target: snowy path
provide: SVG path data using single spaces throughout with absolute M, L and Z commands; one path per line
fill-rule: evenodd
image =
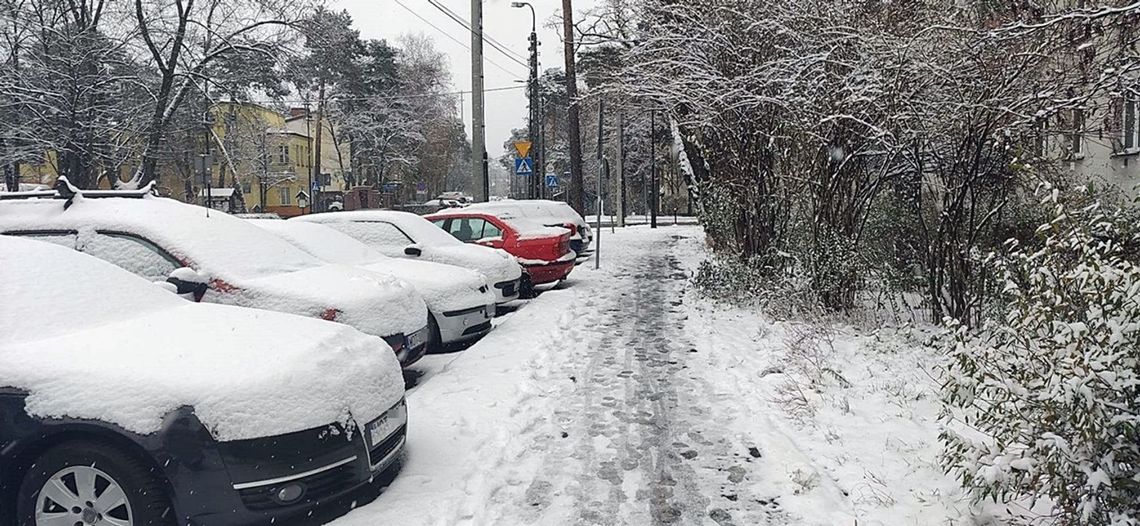
M 711 304 L 689 291 L 691 273 L 704 254 L 698 227 L 680 226 L 650 230 L 641 226 L 603 234 L 603 266 L 594 271 L 592 261 L 575 270 L 569 283 L 498 319 L 496 330 L 464 352 L 426 357 L 408 397 L 410 415 L 408 452 L 403 470 L 379 497 L 331 523 L 335 526 L 414 525 L 737 525 L 860 524 L 923 524 L 949 489 L 934 477 L 931 417 L 914 415 L 910 406 L 892 411 L 873 377 L 868 389 L 841 392 L 842 412 L 823 404 L 820 415 L 831 418 L 825 427 L 797 427 L 772 402 L 771 391 L 782 354 L 781 326 L 748 312 Z M 923 478 L 911 488 L 891 484 L 892 477 L 914 478 L 916 470 Z M 903 438 L 909 443 L 899 457 L 884 454 Z M 854 362 L 870 374 L 884 367 Z M 912 397 L 915 388 L 898 392 Z
M 566 343 L 552 375 L 571 379 L 552 395 L 560 401 L 546 427 L 561 439 L 551 440 L 541 434 L 531 443 L 531 450 L 542 455 L 541 465 L 523 492 L 515 491 L 501 508 L 490 510 L 502 524 L 513 519 L 526 524 L 699 524 L 711 518 L 719 523 L 762 524 L 772 512 L 749 495 L 742 495 L 751 457 L 746 447 L 734 447 L 714 417 L 708 403 L 718 403 L 720 411 L 733 411 L 731 399 L 709 400 L 710 382 L 689 368 L 691 356 L 700 352 L 683 333 L 685 314 L 681 307 L 688 278 L 673 255 L 680 237 L 671 236 L 647 240 L 632 247 L 636 256 L 620 258 L 612 275 L 615 283 L 583 301 L 573 324 L 566 328 Z

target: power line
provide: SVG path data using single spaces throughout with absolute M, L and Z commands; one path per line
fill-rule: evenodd
M 349 97 L 341 97 L 333 96 L 328 99 L 331 101 L 358 101 L 362 102 L 380 100 L 416 99 L 417 98 L 432 98 L 442 96 L 472 94 L 471 90 L 456 91 L 430 94 L 404 95 L 380 95 Z M 313 102 L 313 100 L 297 99 L 248 99 L 240 102 L 263 103 L 294 104 L 305 104 Z M 526 85 L 518 85 L 516 86 L 504 86 L 485 89 L 484 92 L 499 92 L 526 88 Z
M 484 30 L 482 35 L 484 40 L 490 44 L 500 52 L 517 58 L 516 62 L 528 60 L 528 58 L 513 51 L 496 39 L 491 36 Z M 471 26 L 470 22 L 465 19 L 460 15 L 446 6 L 436 0 L 427 0 L 438 8 L 436 9 L 444 10 L 449 17 L 458 22 L 470 31 L 474 31 Z
M 482 32 L 483 39 L 494 49 L 498 51 L 517 63 L 529 68 L 529 65 L 524 63 L 528 58 L 512 50 L 507 46 L 487 33 L 485 29 Z M 440 3 L 436 0 L 428 0 L 439 9 L 445 10 L 448 15 L 470 31 L 474 32 L 470 23 L 460 15 L 456 13 L 446 6 Z
M 396 4 L 408 11 L 420 20 L 454 42 L 461 46 L 468 51 L 470 51 L 470 46 L 459 40 L 449 33 L 440 28 L 409 7 L 399 0 L 394 0 Z M 503 66 L 487 58 L 483 58 L 486 62 L 496 67 L 502 71 L 513 76 L 518 76 L 518 73 L 509 70 Z
M 497 51 L 507 58 L 525 67 L 529 68 L 530 65 L 516 57 L 514 53 L 497 41 L 490 37 L 484 32 L 482 36 L 484 41 L 493 49 Z M 476 32 L 472 27 L 469 22 L 446 7 L 439 4 L 434 0 L 427 0 L 429 4 L 442 12 L 450 18 L 472 33 Z

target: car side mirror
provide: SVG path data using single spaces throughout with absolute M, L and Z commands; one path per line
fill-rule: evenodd
M 166 281 L 174 286 L 177 294 L 193 294 L 195 299 L 199 299 L 204 295 L 208 288 L 208 278 L 202 274 L 188 267 L 183 267 L 173 270 Z
M 409 256 L 418 257 L 422 255 L 422 249 L 414 245 L 410 245 L 404 249 L 404 254 Z

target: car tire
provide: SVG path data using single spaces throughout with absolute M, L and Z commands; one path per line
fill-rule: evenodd
M 523 273 L 520 279 L 519 292 L 519 299 L 533 299 L 537 297 L 537 291 L 529 275 L 530 274 Z
M 46 515 L 64 514 L 74 517 L 75 525 L 94 522 L 112 524 L 111 520 L 102 520 L 104 512 L 107 517 L 132 526 L 172 526 L 176 524 L 176 513 L 163 482 L 157 478 L 150 466 L 117 448 L 93 441 L 70 441 L 53 447 L 42 454 L 24 476 L 17 495 L 17 525 L 22 526 L 37 526 L 37 514 L 42 512 Z M 115 497 L 116 488 L 123 493 L 120 505 Z M 81 480 L 90 482 L 80 488 Z M 100 519 L 84 521 L 85 516 L 89 519 L 93 517 Z

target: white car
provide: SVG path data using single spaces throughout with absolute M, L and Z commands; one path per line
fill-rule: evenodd
M 13 524 L 262 524 L 306 514 L 319 505 L 359 488 L 396 465 L 405 444 L 407 417 L 401 369 L 386 342 L 341 324 L 275 312 L 184 301 L 166 288 L 167 283 L 153 284 L 107 262 L 45 242 L 0 235 L 0 265 L 7 273 L 0 302 L 0 459 L 2 515 Z
M 381 336 L 392 346 L 405 367 L 423 356 L 430 335 L 426 303 L 411 284 L 351 266 L 327 264 L 278 237 L 243 220 L 221 212 L 149 195 L 121 197 L 127 193 L 100 192 L 101 198 L 79 194 L 70 199 L 58 198 L 0 200 L 0 233 L 22 236 L 57 243 L 109 261 L 151 281 L 177 281 L 192 300 L 272 310 L 344 323 L 372 335 Z
M 482 336 L 492 329 L 491 321 L 496 311 L 496 299 L 489 282 L 477 272 L 445 264 L 388 257 L 351 237 L 325 225 L 294 221 L 250 220 L 255 225 L 284 238 L 306 252 L 327 262 L 358 266 L 370 271 L 391 275 L 414 285 L 427 302 L 432 333 L 429 348 L 436 348 L 469 340 Z
M 551 227 L 562 227 L 571 231 L 571 249 L 581 257 L 587 256 L 591 251 L 592 232 L 587 221 L 565 202 L 545 200 L 517 200 L 505 199 L 498 201 L 472 204 L 465 209 L 469 211 L 481 211 L 496 215 L 506 213 Z
M 348 235 L 389 257 L 405 257 L 462 267 L 480 272 L 492 283 L 496 293 L 497 303 L 501 304 L 518 298 L 522 269 L 514 257 L 504 251 L 487 247 L 463 243 L 425 219 L 412 213 L 382 210 L 360 210 L 354 211 L 305 215 L 294 217 L 290 221 L 310 222 L 324 224 Z

